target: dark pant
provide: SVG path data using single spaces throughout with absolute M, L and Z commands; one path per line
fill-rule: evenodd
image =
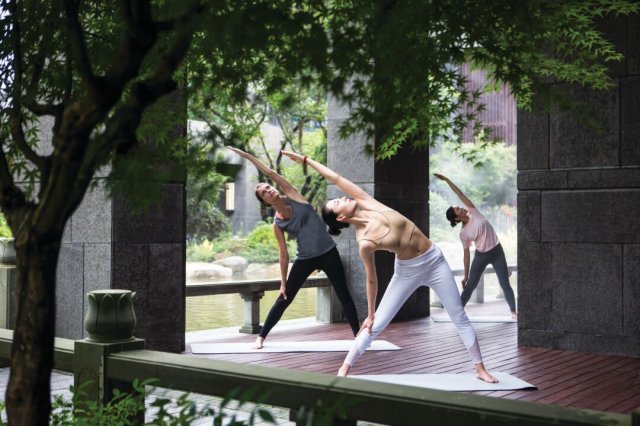
M 347 287 L 345 275 L 342 263 L 337 248 L 335 248 L 320 256 L 313 258 L 301 260 L 297 258 L 293 264 L 286 282 L 286 300 L 280 295 L 271 309 L 259 334 L 261 337 L 265 338 L 273 327 L 280 319 L 286 309 L 292 302 L 302 285 L 312 272 L 319 269 L 325 272 L 338 298 L 341 303 L 346 317 L 350 325 L 355 336 L 359 330 L 359 326 L 358 317 L 355 305 Z
M 509 282 L 507 264 L 504 252 L 501 244 L 499 244 L 487 252 L 480 252 L 476 250 L 470 269 L 468 280 L 463 290 L 461 297 L 463 306 L 468 302 L 473 292 L 476 288 L 483 273 L 488 264 L 492 264 L 505 297 L 511 312 L 516 312 L 515 296 Z

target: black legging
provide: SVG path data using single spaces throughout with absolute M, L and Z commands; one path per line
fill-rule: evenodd
M 492 264 L 505 297 L 511 311 L 515 313 L 516 311 L 515 296 L 509 282 L 507 264 L 504 252 L 501 244 L 499 244 L 487 252 L 480 252 L 476 250 L 470 269 L 468 280 L 461 295 L 462 303 L 465 306 L 477 286 L 484 271 L 488 264 Z
M 356 308 L 347 286 L 343 266 L 337 248 L 335 248 L 320 256 L 313 258 L 300 260 L 296 259 L 292 267 L 286 282 L 286 290 L 287 300 L 283 299 L 282 294 L 278 297 L 270 311 L 258 336 L 265 338 L 273 327 L 279 321 L 287 307 L 291 304 L 296 295 L 303 284 L 313 271 L 319 269 L 325 272 L 330 281 L 333 288 L 341 303 L 346 317 L 350 325 L 355 336 L 359 330 L 359 323 Z

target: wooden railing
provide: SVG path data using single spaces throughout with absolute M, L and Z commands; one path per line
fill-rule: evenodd
M 260 314 L 260 308 L 259 301 L 264 295 L 264 291 L 279 290 L 281 282 L 281 279 L 270 279 L 266 280 L 241 280 L 218 282 L 187 283 L 186 288 L 186 297 L 225 294 L 231 294 L 238 293 L 244 302 L 243 324 L 239 331 L 242 333 L 257 334 L 260 330 L 260 326 L 259 322 Z M 309 277 L 301 288 L 325 287 L 330 285 L 329 279 L 323 275 Z
M 280 279 L 269 279 L 267 280 L 241 280 L 217 282 L 188 283 L 186 287 L 186 296 L 189 297 L 224 294 L 239 294 L 244 301 L 243 324 L 240 328 L 240 333 L 257 334 L 260 330 L 259 320 L 260 316 L 260 307 L 259 302 L 265 291 L 278 290 L 280 286 Z M 471 301 L 478 303 L 484 303 L 484 275 L 495 273 L 492 267 L 487 267 L 472 297 Z M 302 287 L 307 288 L 331 286 L 327 276 L 321 275 L 308 278 Z M 464 276 L 464 269 L 453 270 L 454 276 Z M 516 265 L 508 266 L 509 275 L 518 270 Z M 438 306 L 439 302 L 435 294 L 431 305 Z
M 297 410 L 302 407 L 313 408 L 319 400 L 326 406 L 340 404 L 348 421 L 341 424 L 353 424 L 358 420 L 401 426 L 422 424 L 451 426 L 472 424 L 477 425 L 589 425 L 640 426 L 640 410 L 628 415 L 547 405 L 536 403 L 427 389 L 348 378 L 340 378 L 330 375 L 212 360 L 190 356 L 138 349 L 145 343 L 138 338 L 131 342 L 97 343 L 55 339 L 55 368 L 74 373 L 76 385 L 90 380 L 98 386 L 84 388 L 89 396 L 102 403 L 109 399 L 109 390 L 117 387 L 121 389 L 135 380 L 154 378 L 160 387 L 215 396 L 225 396 L 235 389 L 258 389 L 249 400 Z M 12 330 L 0 329 L 0 359 L 8 359 L 12 342 Z M 266 392 L 268 396 L 266 402 L 262 399 Z

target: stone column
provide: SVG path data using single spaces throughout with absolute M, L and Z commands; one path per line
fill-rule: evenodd
M 602 29 L 626 57 L 624 61 L 610 66 L 616 87 L 608 91 L 596 91 L 575 85 L 555 83 L 554 87 L 580 103 L 590 122 L 577 119 L 574 112 L 555 108 L 548 112 L 531 113 L 518 111 L 518 201 L 519 345 L 621 354 L 632 356 L 640 355 L 640 225 L 635 217 L 640 205 L 640 64 L 640 17 L 631 16 L 602 21 Z
M 87 310 L 84 300 L 84 294 L 99 289 L 119 288 L 133 290 L 140 296 L 135 301 L 138 320 L 135 332 L 138 336 L 145 338 L 149 349 L 173 352 L 183 352 L 185 344 L 185 306 L 186 288 L 185 279 L 186 257 L 185 237 L 186 215 L 185 181 L 168 182 L 161 184 L 162 199 L 158 205 L 139 213 L 117 193 L 112 199 L 102 183 L 110 171 L 107 167 L 96 174 L 93 185 L 87 192 L 81 204 L 66 225 L 57 271 L 57 293 L 56 336 L 72 339 L 81 339 L 86 335 L 82 325 L 82 319 Z M 40 141 L 51 141 L 52 121 L 43 121 L 40 130 Z M 175 137 L 182 137 L 186 128 L 186 121 L 175 128 Z M 176 108 L 187 108 L 179 94 L 174 94 Z M 167 167 L 171 165 L 161 164 L 156 167 Z

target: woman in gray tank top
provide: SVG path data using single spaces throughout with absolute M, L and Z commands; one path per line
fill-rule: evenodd
M 284 195 L 267 183 L 261 183 L 256 186 L 256 195 L 260 202 L 275 209 L 276 212 L 273 229 L 278 244 L 281 279 L 280 293 L 269 313 L 253 347 L 259 349 L 263 347 L 264 340 L 270 331 L 280 319 L 286 309 L 291 303 L 302 285 L 312 272 L 319 269 L 326 273 L 342 305 L 344 313 L 354 335 L 360 330 L 356 308 L 347 286 L 343 265 L 334 241 L 327 233 L 326 227 L 314 209 L 300 193 L 285 179 L 253 156 L 239 149 L 228 147 L 232 151 L 251 162 L 280 188 Z M 285 232 L 297 239 L 298 253 L 289 272 L 289 256 L 284 236 Z

